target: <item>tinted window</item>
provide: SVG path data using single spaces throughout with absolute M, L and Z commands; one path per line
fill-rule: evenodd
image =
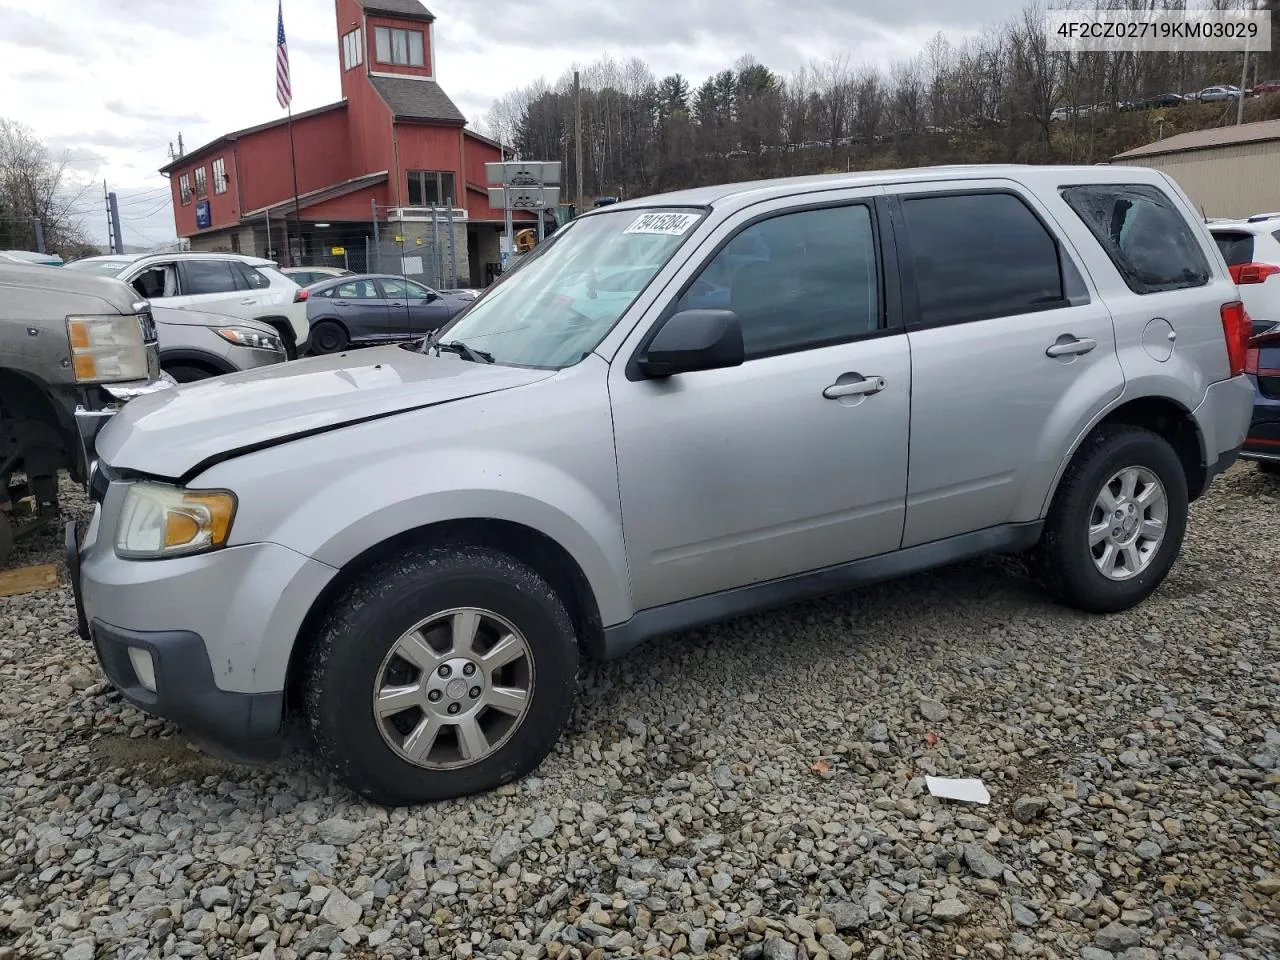
M 1061 191 L 1064 200 L 1085 223 L 1103 247 L 1131 290 L 1144 294 L 1206 285 L 1210 276 L 1209 263 L 1186 220 L 1162 191 L 1149 185 L 1108 185 L 1069 186 Z
M 902 205 L 914 261 L 920 323 L 928 325 L 970 321 L 1022 314 L 1065 304 L 1057 243 L 1027 206 L 1012 194 L 991 193 L 903 199 Z
M 237 281 L 230 262 L 226 261 L 210 260 L 212 261 L 189 261 L 184 264 L 184 295 L 211 294 L 229 292 L 237 289 Z
M 263 289 L 270 286 L 270 281 L 257 270 L 245 264 L 238 263 L 234 263 L 233 267 L 239 273 L 244 284 L 251 289 Z
M 880 329 L 880 316 L 874 232 L 869 208 L 859 205 L 781 215 L 747 227 L 720 250 L 681 297 L 676 309 L 732 309 L 741 321 L 747 357 L 797 350 L 847 340 Z
M 379 299 L 380 296 L 374 283 L 369 280 L 361 280 L 340 284 L 336 289 L 333 295 L 342 299 Z
M 1250 263 L 1253 259 L 1253 249 L 1254 243 L 1252 234 L 1239 231 L 1211 231 L 1214 239 L 1228 266 Z

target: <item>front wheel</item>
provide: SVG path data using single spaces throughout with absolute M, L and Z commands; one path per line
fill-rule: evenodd
M 1059 601 L 1087 612 L 1110 613 L 1127 609 L 1147 598 L 1165 578 L 1180 550 L 1188 517 L 1187 481 L 1179 458 L 1168 442 L 1152 431 L 1130 426 L 1103 427 L 1086 440 L 1068 467 L 1052 503 L 1041 541 L 1033 554 L 1046 589 Z
M 304 679 L 306 720 L 319 755 L 351 789 L 373 803 L 395 806 L 441 800 L 489 790 L 530 773 L 552 749 L 568 720 L 576 688 L 578 644 L 569 616 L 557 594 L 538 573 L 500 551 L 472 546 L 418 547 L 370 571 L 335 604 L 320 628 L 308 657 Z

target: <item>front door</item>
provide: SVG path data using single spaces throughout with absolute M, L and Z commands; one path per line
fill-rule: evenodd
M 906 311 L 912 359 L 910 458 L 904 548 L 1007 523 L 1036 520 L 1056 472 L 1081 429 L 1122 393 L 1123 383 L 1110 311 L 1088 288 L 1075 257 L 1047 212 L 1021 187 L 1004 181 L 966 185 L 962 191 L 932 192 L 937 185 L 898 189 L 899 244 L 909 293 Z
M 388 304 L 389 314 L 398 336 L 421 337 L 442 326 L 450 317 L 450 311 L 446 303 L 438 293 L 413 281 L 401 278 L 383 278 L 379 280 Z
M 332 303 L 334 311 L 346 328 L 349 338 L 353 341 L 379 339 L 389 336 L 393 324 L 388 305 L 374 280 L 363 278 L 343 282 L 332 290 Z
M 696 258 L 677 278 L 681 295 L 661 316 L 677 310 L 726 306 L 739 314 L 748 359 L 740 367 L 683 374 L 666 379 L 628 379 L 627 363 L 653 325 L 643 323 L 614 359 L 609 376 L 622 507 L 635 608 L 639 609 L 813 570 L 893 550 L 900 545 L 904 513 L 911 361 L 905 334 L 896 328 L 896 310 L 886 310 L 873 191 L 849 191 L 820 208 L 795 209 L 795 200 L 774 201 L 726 223 L 702 246 L 718 252 Z

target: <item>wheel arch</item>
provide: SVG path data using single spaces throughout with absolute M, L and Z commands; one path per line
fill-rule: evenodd
M 160 354 L 160 361 L 162 369 L 170 365 L 180 365 L 193 367 L 207 371 L 213 376 L 236 372 L 237 368 L 231 364 L 224 358 L 198 349 L 179 348 L 171 350 L 162 350 Z
M 1100 413 L 1077 437 L 1066 457 L 1062 460 L 1041 508 L 1041 517 L 1047 514 L 1068 467 L 1088 438 L 1104 426 L 1125 424 L 1150 430 L 1170 443 L 1182 465 L 1187 482 L 1188 500 L 1192 503 L 1203 493 L 1208 469 L 1203 435 L 1190 410 L 1179 401 L 1163 395 L 1151 394 L 1124 399 Z
M 299 702 L 303 667 L 321 621 L 345 591 L 369 570 L 380 562 L 410 547 L 446 544 L 464 544 L 486 547 L 504 552 L 528 566 L 545 578 L 561 599 L 569 613 L 582 650 L 590 656 L 597 656 L 603 645 L 603 623 L 596 595 L 582 567 L 566 548 L 549 535 L 526 524 L 508 520 L 474 517 L 433 522 L 400 532 L 366 548 L 342 566 L 318 594 L 301 623 L 291 649 L 286 673 L 287 699 L 291 705 Z

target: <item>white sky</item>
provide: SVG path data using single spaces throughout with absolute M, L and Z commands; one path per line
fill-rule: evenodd
M 0 115 L 32 127 L 56 152 L 69 151 L 73 178 L 87 189 L 77 205 L 92 240 L 106 242 L 101 181 L 119 193 L 124 243 L 144 246 L 174 239 L 166 182 L 157 172 L 180 131 L 188 151 L 228 131 L 284 116 L 275 99 L 274 60 L 276 4 L 268 0 L 0 0 Z M 1017 0 L 970 0 L 970 6 L 924 0 L 908 5 L 889 5 L 877 0 L 538 0 L 426 0 L 436 20 L 437 79 L 474 126 L 495 98 L 542 75 L 549 79 L 608 54 L 618 59 L 641 56 L 659 77 L 679 70 L 695 84 L 746 54 L 785 74 L 814 58 L 847 53 L 854 62 L 888 63 L 914 55 L 941 28 L 951 40 L 1018 9 Z M 295 113 L 338 100 L 340 96 L 334 0 L 284 0 L 284 20 L 289 43 Z

